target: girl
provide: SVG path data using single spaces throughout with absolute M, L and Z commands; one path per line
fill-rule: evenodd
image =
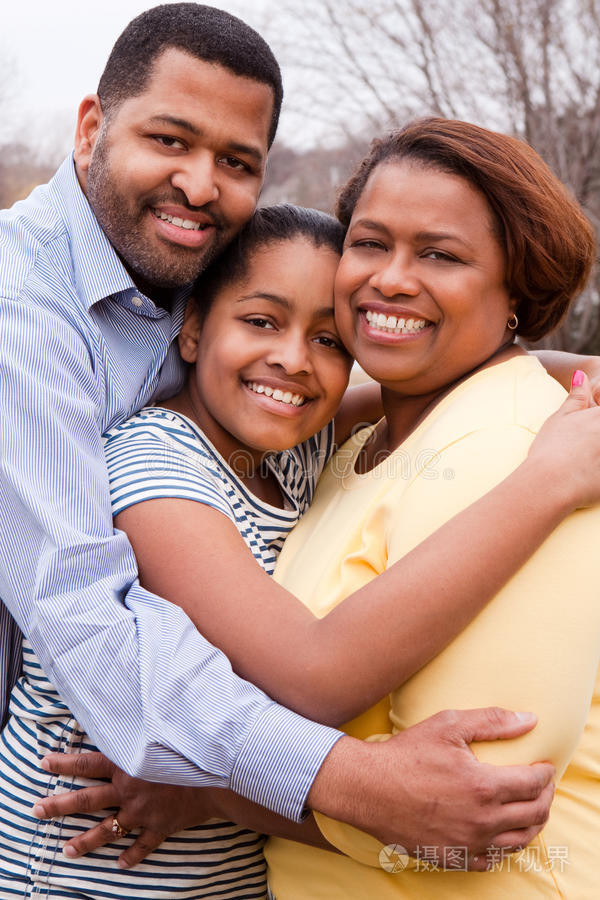
M 316 620 L 301 603 L 268 578 L 284 536 L 311 499 L 315 482 L 334 445 L 330 420 L 344 391 L 350 363 L 333 323 L 333 281 L 343 232 L 329 217 L 285 207 L 261 211 L 203 281 L 203 302 L 191 308 L 180 337 L 181 353 L 191 366 L 186 389 L 163 408 L 146 410 L 107 436 L 107 454 L 117 526 L 127 531 L 139 561 L 141 582 L 177 601 L 211 640 L 225 647 L 236 670 L 297 710 L 335 724 L 349 719 L 419 668 L 465 625 L 567 512 L 589 495 L 565 458 L 558 459 L 556 436 L 540 446 L 537 461 L 524 462 L 520 477 L 533 489 L 546 488 L 547 459 L 560 476 L 561 491 L 545 490 L 539 508 L 499 541 L 496 524 L 486 521 L 485 510 L 506 514 L 507 506 L 490 495 L 475 514 L 479 529 L 467 548 L 451 526 L 398 563 L 377 583 L 360 589 L 326 619 Z M 133 895 L 137 889 L 145 897 L 202 896 L 264 896 L 259 837 L 221 823 L 175 835 L 133 872 L 116 874 L 115 861 L 124 843 L 116 842 L 91 859 L 74 862 L 54 856 L 58 842 L 88 826 L 90 817 L 73 817 L 43 826 L 51 876 L 60 896 Z M 518 805 L 508 827 L 522 841 L 532 837 L 526 805 Z M 360 415 L 345 404 L 334 424 L 338 441 Z M 37 783 L 28 793 L 29 804 L 54 785 L 33 758 Z M 373 729 L 385 726 L 388 705 L 383 703 L 371 718 Z M 133 826 L 125 808 L 105 825 Z M 446 560 L 461 554 L 460 569 L 449 573 Z M 407 603 L 402 618 L 396 615 L 400 596 Z M 478 561 L 482 553 L 490 558 L 484 572 Z M 14 877 L 31 880 L 32 872 L 20 871 Z M 197 864 L 202 847 L 207 864 Z M 76 723 L 62 722 L 60 727 L 76 729 Z M 180 810 L 169 807 L 171 822 Z M 450 604 L 454 613 L 441 619 Z M 361 640 L 368 628 L 370 644 Z M 168 863 L 168 878 L 159 879 Z

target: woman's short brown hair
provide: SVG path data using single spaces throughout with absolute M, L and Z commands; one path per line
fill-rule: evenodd
M 374 141 L 368 154 L 339 194 L 336 213 L 346 229 L 369 176 L 377 166 L 384 163 L 407 160 L 464 178 L 485 195 L 491 211 L 494 229 L 506 256 L 506 283 L 510 296 L 517 301 L 516 311 L 519 321 L 517 333 L 527 340 L 536 341 L 556 327 L 574 297 L 583 289 L 595 260 L 596 246 L 594 230 L 575 199 L 534 150 L 523 141 L 461 121 L 438 118 L 424 118 L 411 123 L 402 129 Z

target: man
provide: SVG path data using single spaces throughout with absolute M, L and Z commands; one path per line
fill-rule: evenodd
M 282 94 L 279 68 L 267 44 L 242 22 L 221 11 L 190 3 L 152 9 L 132 22 L 116 43 L 95 95 L 84 99 L 79 112 L 74 151 L 50 183 L 3 215 L 0 224 L 1 303 L 0 384 L 2 414 L 0 504 L 3 526 L 0 593 L 59 692 L 97 745 L 122 768 L 147 780 L 226 787 L 289 818 L 300 819 L 305 804 L 413 849 L 420 844 L 455 844 L 482 851 L 499 833 L 516 830 L 509 844 L 530 840 L 548 814 L 551 766 L 494 770 L 476 764 L 467 747 L 469 740 L 516 736 L 532 727 L 532 719 L 498 711 L 440 715 L 383 745 L 362 744 L 279 707 L 258 690 L 234 676 L 226 659 L 200 636 L 182 611 L 139 587 L 133 553 L 124 535 L 113 531 L 101 434 L 149 402 L 176 393 L 183 375 L 174 344 L 191 282 L 252 214 L 263 179 L 267 150 L 275 134 Z M 15 649 L 6 630 L 3 651 Z

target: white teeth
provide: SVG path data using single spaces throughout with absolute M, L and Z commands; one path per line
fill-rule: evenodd
M 154 214 L 160 219 L 168 222 L 184 229 L 191 230 L 201 230 L 207 226 L 200 223 L 167 214 L 159 210 L 155 209 Z
M 285 392 L 279 389 L 275 389 L 258 383 L 251 382 L 246 385 L 254 392 L 260 394 L 264 393 L 267 396 L 277 401 L 298 407 L 304 404 L 306 398 L 300 394 L 293 394 L 289 391 Z
M 366 314 L 366 319 L 371 326 L 389 333 L 402 334 L 413 334 L 417 333 L 428 325 L 427 320 L 421 319 L 410 318 L 406 320 L 402 318 L 398 318 L 394 316 L 387 316 L 367 309 Z

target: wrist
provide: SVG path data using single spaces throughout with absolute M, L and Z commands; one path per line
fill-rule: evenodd
M 569 477 L 570 473 L 558 471 L 554 458 L 548 458 L 543 454 L 530 454 L 513 473 L 515 482 L 513 489 L 523 507 L 532 509 L 550 516 L 556 525 L 560 522 L 580 505 L 580 479 Z
M 365 823 L 365 812 L 362 808 L 367 797 L 370 805 L 374 802 L 373 787 L 370 780 L 370 775 L 373 771 L 373 754 L 380 745 L 361 741 L 344 735 L 334 746 L 326 758 L 314 781 L 307 797 L 307 807 L 333 818 L 361 828 Z M 379 771 L 378 785 L 383 789 L 382 771 Z

